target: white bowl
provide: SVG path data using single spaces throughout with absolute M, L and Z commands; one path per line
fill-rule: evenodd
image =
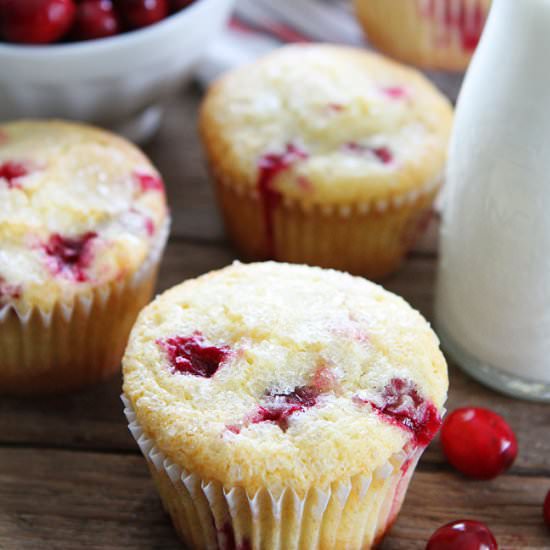
M 234 0 L 197 0 L 194 4 L 158 23 L 146 28 L 113 37 L 91 41 L 43 46 L 29 46 L 0 44 L 0 120 L 54 117 L 85 121 L 108 127 L 136 141 L 144 141 L 157 129 L 162 111 L 159 103 L 176 89 L 189 74 L 229 16 Z

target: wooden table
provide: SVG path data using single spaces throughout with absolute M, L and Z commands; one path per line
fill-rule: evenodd
M 128 431 L 119 398 L 121 381 L 119 377 L 103 385 L 74 395 L 41 399 L 0 399 L 0 548 L 4 550 L 127 549 L 176 549 L 181 547 L 161 506 L 144 461 Z M 550 486 L 550 406 L 516 401 L 489 391 L 451 366 L 451 387 L 448 404 L 450 410 L 463 405 L 482 405 L 492 408 L 508 419 L 518 435 L 520 451 L 517 461 L 509 473 L 491 482 L 468 481 L 451 469 L 444 459 L 437 440 L 426 452 L 413 479 L 404 508 L 391 534 L 383 544 L 385 550 L 406 550 L 423 549 L 429 536 L 438 526 L 453 519 L 473 518 L 487 522 L 494 531 L 502 549 L 550 549 L 550 533 L 542 523 L 542 502 Z M 196 110 L 199 99 L 198 91 L 190 91 L 170 103 L 161 132 L 146 150 L 166 177 L 173 216 L 173 229 L 160 277 L 159 290 L 229 263 L 236 257 L 226 241 L 204 168 L 196 136 Z M 401 271 L 384 283 L 387 288 L 401 295 L 427 316 L 431 317 L 436 256 L 436 226 L 432 229 L 411 255 Z

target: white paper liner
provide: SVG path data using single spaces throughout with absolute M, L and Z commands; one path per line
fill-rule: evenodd
M 46 392 L 68 389 L 97 381 L 111 374 L 120 362 L 125 344 L 124 340 L 139 310 L 150 298 L 158 266 L 169 234 L 170 222 L 168 218 L 158 233 L 146 259 L 136 272 L 125 280 L 109 283 L 82 294 L 77 294 L 68 302 L 59 301 L 46 310 L 39 307 L 24 308 L 10 303 L 0 309 L 0 393 L 41 393 L 41 386 Z
M 128 399 L 123 395 L 124 410 L 131 432 L 147 462 L 165 508 L 171 517 L 175 528 L 184 542 L 194 549 L 280 550 L 329 549 L 339 550 L 345 548 L 351 550 L 366 549 L 379 542 L 394 522 L 400 509 L 411 477 L 424 448 L 418 448 L 408 453 L 398 452 L 384 465 L 370 475 L 359 475 L 333 483 L 325 488 L 313 487 L 302 497 L 289 487 L 276 490 L 263 488 L 250 495 L 241 487 L 225 487 L 217 481 L 207 481 L 175 464 L 156 447 L 154 441 L 145 434 Z

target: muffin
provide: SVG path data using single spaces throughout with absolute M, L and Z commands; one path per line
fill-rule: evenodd
M 77 388 L 104 379 L 118 370 L 130 330 L 140 310 L 150 299 L 154 287 L 157 269 L 167 236 L 169 220 L 162 181 L 158 173 L 144 155 L 131 144 L 109 133 L 87 126 L 57 121 L 22 121 L 0 125 L 0 394 L 24 394 L 62 391 Z
M 464 71 L 467 67 L 480 39 L 492 0 L 354 0 L 357 16 L 367 35 L 369 41 L 382 51 L 402 61 L 428 69 L 439 69 L 451 71 Z
M 447 100 L 421 75 L 374 54 L 357 49 L 328 45 L 293 45 L 281 49 L 256 63 L 229 73 L 211 88 L 202 107 L 200 126 L 202 139 L 229 235 L 244 260 L 269 259 L 335 268 L 374 278 L 383 276 L 396 269 L 426 219 L 441 181 L 453 112 Z
M 165 507 L 183 541 L 192 549 L 280 549 L 314 548 L 359 550 L 369 548 L 383 537 L 396 518 L 418 458 L 439 427 L 447 390 L 447 368 L 436 337 L 424 319 L 400 298 L 363 279 L 332 270 L 269 262 L 246 265 L 236 264 L 171 288 L 143 310 L 133 328 L 123 362 L 125 405 L 130 428 L 148 462 Z

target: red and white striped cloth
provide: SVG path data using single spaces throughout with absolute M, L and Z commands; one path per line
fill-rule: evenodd
M 352 0 L 237 0 L 233 15 L 227 27 L 221 36 L 213 45 L 197 70 L 196 77 L 204 87 L 226 70 L 251 61 L 277 47 L 287 43 L 328 42 L 366 47 L 370 47 L 355 17 Z M 437 73 L 428 73 L 429 77 L 454 101 L 462 76 Z

